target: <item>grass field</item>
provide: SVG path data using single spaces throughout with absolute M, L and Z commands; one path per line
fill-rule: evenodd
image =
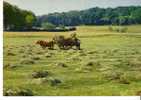
M 82 50 L 60 50 L 55 46 L 56 50 L 43 50 L 42 48 L 35 44 L 36 41 L 41 39 L 46 40 L 50 40 L 54 34 L 62 34 L 68 36 L 70 32 L 66 32 L 62 33 L 58 32 L 57 33 L 45 32 L 4 32 L 4 89 L 4 93 L 8 93 L 12 95 L 16 95 L 14 91 L 20 91 L 19 95 L 26 95 L 25 91 L 29 89 L 29 94 L 33 92 L 33 95 L 42 96 L 104 96 L 116 96 L 125 95 L 123 96 L 132 95 L 141 95 L 141 25 L 136 25 L 132 26 L 123 26 L 128 28 L 127 32 L 125 33 L 112 32 L 108 30 L 108 26 L 79 26 L 76 32 L 78 37 L 81 41 L 81 46 Z M 43 77 L 37 78 L 32 75 L 39 71 L 48 73 Z

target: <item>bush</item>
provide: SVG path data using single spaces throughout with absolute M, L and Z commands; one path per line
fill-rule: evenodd
M 42 28 L 49 30 L 55 29 L 57 27 L 51 23 L 46 23 L 48 22 L 42 24 Z
M 63 30 L 65 29 L 65 26 L 63 25 L 59 25 L 59 28 Z

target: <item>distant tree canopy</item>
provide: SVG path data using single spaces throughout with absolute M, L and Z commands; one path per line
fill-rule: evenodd
M 47 15 L 39 16 L 37 18 L 36 25 L 41 27 L 42 23 L 46 22 L 51 23 L 58 26 L 61 25 L 68 26 L 85 25 L 117 25 L 121 24 L 120 25 L 140 24 L 141 24 L 141 7 L 139 6 L 129 6 L 131 7 L 126 7 L 108 8 L 98 8 L 98 7 L 85 10 L 79 11 L 74 11 L 59 13 L 52 13 Z
M 4 30 L 23 30 L 30 29 L 32 27 L 36 20 L 36 16 L 30 11 L 22 10 L 20 9 L 16 6 L 14 6 L 6 2 L 4 2 Z
M 4 30 L 12 30 L 17 31 L 32 30 L 34 26 L 34 29 L 38 28 L 51 29 L 55 29 L 53 28 L 58 27 L 61 29 L 65 29 L 65 26 L 69 26 L 86 25 L 124 25 L 137 24 L 141 24 L 141 6 L 132 6 L 126 7 L 108 8 L 98 8 L 98 7 L 85 10 L 77 11 L 73 11 L 58 13 L 52 13 L 47 15 L 39 16 L 36 17 L 33 12 L 25 10 L 20 9 L 16 6 L 14 6 L 6 2 L 4 2 Z
M 49 23 L 45 22 L 47 23 L 42 23 L 42 26 L 41 27 L 48 30 L 51 30 L 56 28 L 56 26 L 50 23 Z

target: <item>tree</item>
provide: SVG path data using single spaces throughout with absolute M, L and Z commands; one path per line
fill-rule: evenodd
M 133 11 L 131 14 L 132 17 L 135 21 L 135 23 L 141 23 L 141 8 L 137 8 L 139 9 Z
M 26 29 L 31 28 L 34 23 L 36 19 L 36 17 L 32 12 L 24 10 L 19 9 L 17 6 L 14 6 L 6 2 L 4 2 L 4 30 L 14 30 L 18 31 Z
M 91 8 L 86 10 L 76 11 L 72 11 L 60 13 L 53 13 L 46 15 L 41 16 L 37 18 L 38 25 L 40 25 L 45 22 L 48 22 L 53 24 L 57 26 L 61 25 L 68 26 L 85 25 L 111 25 L 111 24 L 115 25 L 119 25 L 119 22 L 122 25 L 137 24 L 141 24 L 141 8 L 140 6 L 134 7 L 136 6 L 130 6 L 128 7 L 107 8 L 101 8 L 95 7 L 97 8 Z
M 31 12 L 27 11 L 24 11 L 25 20 L 25 24 L 27 25 L 25 25 L 27 29 L 33 28 L 32 27 L 33 25 L 36 20 L 36 16 Z
M 56 26 L 50 23 L 47 22 L 42 24 L 42 28 L 49 30 L 55 29 L 56 27 Z

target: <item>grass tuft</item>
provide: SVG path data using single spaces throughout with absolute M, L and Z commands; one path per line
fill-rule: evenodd
M 35 61 L 33 59 L 29 58 L 25 58 L 20 60 L 20 64 L 35 64 Z
M 32 73 L 32 78 L 43 78 L 48 76 L 49 74 L 49 72 L 47 71 L 36 71 Z

